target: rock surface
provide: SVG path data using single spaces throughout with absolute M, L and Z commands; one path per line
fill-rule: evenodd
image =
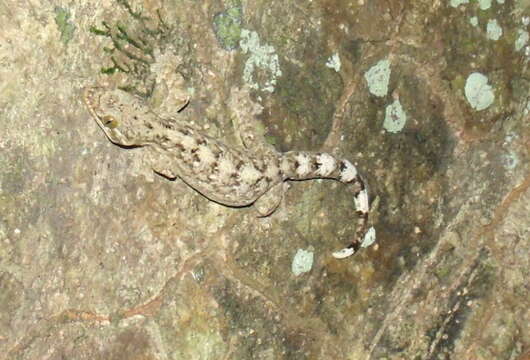
M 64 2 L 4 0 L 0 10 L 0 359 L 517 359 L 530 358 L 530 233 L 530 87 L 528 30 L 530 11 L 525 1 L 311 1 L 102 1 Z M 180 97 L 175 87 L 183 83 L 192 100 L 179 115 L 230 143 L 236 143 L 230 113 L 237 110 L 227 105 L 232 88 L 252 87 L 251 101 L 264 109 L 259 116 L 265 136 L 278 149 L 326 150 L 355 161 L 367 180 L 374 207 L 370 222 L 376 231 L 376 244 L 341 262 L 331 257 L 356 231 L 353 204 L 340 184 L 328 181 L 294 182 L 279 210 L 268 218 L 256 218 L 251 208 L 233 209 L 210 202 L 178 180 L 172 181 L 152 174 L 140 149 L 122 149 L 109 143 L 81 103 L 82 87 L 104 82 L 144 94 L 158 111 L 169 114 Z M 311 263 L 297 276 L 290 271 L 297 250 L 311 251 Z M 466 87 L 470 74 L 481 73 L 481 84 Z M 494 21 L 498 36 L 488 36 L 488 25 Z M 177 73 L 183 81 L 167 80 Z

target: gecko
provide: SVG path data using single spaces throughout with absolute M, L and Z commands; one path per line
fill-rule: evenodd
M 231 146 L 207 135 L 197 127 L 180 120 L 160 116 L 151 109 L 144 100 L 123 90 L 94 86 L 85 88 L 83 92 L 84 101 L 93 118 L 111 142 L 122 147 L 141 147 L 149 151 L 150 166 L 158 174 L 171 179 L 179 178 L 185 183 L 208 199 L 229 207 L 244 207 L 253 205 L 261 216 L 268 216 L 275 211 L 282 199 L 286 188 L 286 182 L 291 180 L 333 179 L 349 186 L 352 192 L 358 222 L 354 237 L 345 248 L 332 253 L 335 258 L 341 259 L 353 255 L 359 249 L 367 227 L 369 208 L 368 193 L 364 182 L 354 165 L 349 161 L 325 152 L 291 151 L 283 152 L 276 151 L 272 146 L 256 151 L 237 146 Z M 255 139 L 242 139 L 244 146 Z

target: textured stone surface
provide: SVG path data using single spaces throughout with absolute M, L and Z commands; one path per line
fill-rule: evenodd
M 529 10 L 525 2 L 493 2 L 485 9 L 479 2 L 300 1 L 136 1 L 90 1 L 75 3 L 5 0 L 0 7 L 0 359 L 32 359 L 528 359 L 530 348 L 529 282 L 530 144 L 528 50 L 520 34 L 528 31 Z M 374 207 L 371 223 L 377 231 L 376 244 L 341 262 L 329 255 L 355 232 L 352 200 L 339 184 L 326 181 L 293 183 L 284 203 L 272 217 L 259 220 L 251 210 L 227 208 L 208 201 L 178 180 L 171 181 L 152 174 L 140 149 L 121 149 L 109 143 L 81 103 L 81 89 L 96 82 L 124 85 L 149 95 L 153 106 L 171 110 L 171 84 L 153 84 L 153 70 L 174 68 L 181 74 L 193 99 L 180 115 L 231 143 L 235 140 L 227 102 L 231 89 L 249 80 L 256 86 L 254 101 L 263 105 L 263 131 L 277 149 L 325 150 L 355 161 L 369 184 Z M 465 97 L 465 80 L 475 71 L 485 75 L 494 94 L 493 104 L 477 112 Z M 364 75 L 373 65 L 387 58 L 391 65 L 387 94 L 379 98 L 370 93 Z M 385 108 L 398 99 L 407 120 L 400 132 L 384 131 Z M 314 251 L 313 268 L 297 277 L 290 266 L 298 248 Z M 125 51 L 115 50 L 106 30 L 130 40 Z M 260 40 L 245 51 L 235 45 L 241 32 Z M 488 39 L 487 24 L 494 20 L 503 30 L 498 40 Z M 326 66 L 331 56 L 339 56 L 340 70 Z M 172 54 L 168 67 L 153 65 Z

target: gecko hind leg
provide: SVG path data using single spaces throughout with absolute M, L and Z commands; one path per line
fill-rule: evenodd
M 271 188 L 264 194 L 255 201 L 254 207 L 258 213 L 258 217 L 266 217 L 273 213 L 277 209 L 281 202 L 283 198 L 284 194 L 288 187 L 288 183 L 282 182 Z

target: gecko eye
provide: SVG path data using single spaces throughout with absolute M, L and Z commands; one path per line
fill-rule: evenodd
M 112 129 L 116 128 L 118 126 L 118 122 L 117 121 L 113 116 L 109 115 L 106 115 L 101 118 L 101 120 L 102 124 L 106 127 Z

